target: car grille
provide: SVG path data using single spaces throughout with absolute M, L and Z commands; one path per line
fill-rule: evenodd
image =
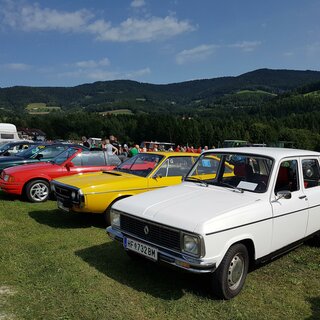
M 54 185 L 55 193 L 57 200 L 59 200 L 64 204 L 67 206 L 72 204 L 73 203 L 78 204 L 81 202 L 78 200 L 73 200 L 71 196 L 72 192 L 74 192 L 74 191 L 78 193 L 78 189 L 55 182 Z
M 180 232 L 176 230 L 170 229 L 161 225 L 155 224 L 150 222 L 146 220 L 142 220 L 126 215 L 121 214 L 120 219 L 120 228 L 125 234 L 126 232 L 139 238 L 160 246 L 173 250 L 177 251 L 181 251 L 180 240 Z

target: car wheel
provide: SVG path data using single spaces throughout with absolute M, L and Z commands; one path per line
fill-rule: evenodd
M 215 295 L 220 298 L 228 300 L 238 295 L 241 290 L 243 286 L 248 272 L 249 262 L 249 257 L 247 247 L 243 244 L 239 243 L 230 247 L 224 257 L 218 268 L 212 276 L 212 288 Z
M 50 192 L 50 188 L 48 182 L 44 180 L 34 180 L 29 182 L 26 186 L 26 195 L 29 201 L 32 202 L 43 202 L 47 200 L 49 196 Z

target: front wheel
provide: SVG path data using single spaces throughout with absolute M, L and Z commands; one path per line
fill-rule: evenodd
M 249 262 L 249 257 L 247 247 L 243 244 L 239 243 L 230 247 L 224 257 L 218 268 L 212 276 L 212 288 L 215 295 L 220 298 L 228 300 L 234 297 L 239 294 L 243 286 L 248 272 Z
M 50 192 L 50 188 L 48 182 L 44 180 L 34 180 L 29 182 L 26 186 L 26 195 L 29 201 L 32 202 L 43 202 L 47 200 L 49 196 Z

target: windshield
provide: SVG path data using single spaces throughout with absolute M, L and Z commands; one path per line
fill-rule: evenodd
M 70 148 L 61 153 L 51 161 L 53 163 L 59 165 L 63 163 L 68 159 L 74 154 L 77 152 L 77 149 L 73 148 Z
M 163 156 L 154 154 L 142 153 L 141 153 L 124 162 L 116 168 L 113 170 L 124 172 L 143 177 L 145 177 L 155 168 L 156 168 L 163 158 Z
M 185 180 L 197 183 L 201 182 L 202 183 L 216 185 L 223 187 L 236 189 L 240 191 L 244 190 L 259 193 L 266 192 L 273 163 L 273 160 L 269 158 L 261 156 L 232 153 L 216 153 L 212 152 L 202 154 L 187 176 Z
M 9 148 L 10 148 L 11 144 L 11 143 L 6 142 L 2 142 L 1 144 L 0 142 L 0 152 L 5 151 Z
M 15 155 L 20 156 L 25 158 L 29 158 L 33 155 L 36 154 L 41 150 L 47 146 L 41 145 L 34 145 L 36 146 L 31 146 L 27 149 L 22 151 Z

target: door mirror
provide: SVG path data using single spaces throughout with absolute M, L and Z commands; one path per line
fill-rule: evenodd
M 40 154 L 40 153 L 36 155 L 35 159 L 40 160 L 43 158 L 43 154 Z
M 71 162 L 69 162 L 65 164 L 66 169 L 67 169 L 69 172 L 70 168 L 74 167 L 74 164 Z
M 290 191 L 286 190 L 281 190 L 283 191 L 279 191 L 276 193 L 277 199 L 277 200 L 282 199 L 291 199 L 291 195 L 292 196 Z

